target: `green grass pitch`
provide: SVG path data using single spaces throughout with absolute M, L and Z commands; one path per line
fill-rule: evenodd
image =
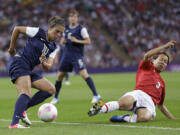
M 14 105 L 18 95 L 14 85 L 11 83 L 9 78 L 1 78 L 0 81 L 0 135 L 133 135 L 173 135 L 180 135 L 180 119 L 174 120 L 168 120 L 157 108 L 157 114 L 156 118 L 152 121 L 145 123 L 135 123 L 137 124 L 122 123 L 118 124 L 110 123 L 108 119 L 113 115 L 117 114 L 120 115 L 127 113 L 123 111 L 117 111 L 112 113 L 106 114 L 102 114 L 92 117 L 88 117 L 87 113 L 92 104 L 90 103 L 92 96 L 91 92 L 83 79 L 79 75 L 70 76 L 71 85 L 69 86 L 63 85 L 61 90 L 60 99 L 60 103 L 56 105 L 58 112 L 58 116 L 56 120 L 52 123 L 44 123 L 39 120 L 37 116 L 37 111 L 40 105 L 33 107 L 28 110 L 28 115 L 33 124 L 30 129 L 7 129 L 11 121 L 14 109 Z M 102 97 L 105 102 L 110 101 L 116 100 L 124 94 L 125 92 L 133 90 L 135 83 L 135 73 L 118 73 L 114 74 L 95 74 L 91 75 L 94 81 L 98 91 Z M 166 72 L 161 74 L 166 82 L 166 93 L 165 104 L 170 111 L 175 117 L 180 118 L 180 73 L 176 72 Z M 54 84 L 56 77 L 46 77 Z M 48 102 L 53 98 L 50 98 L 43 103 Z M 37 92 L 33 88 L 32 93 Z

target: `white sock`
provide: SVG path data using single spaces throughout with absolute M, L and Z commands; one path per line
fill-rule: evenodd
M 130 123 L 136 123 L 137 119 L 137 114 L 133 114 L 132 116 L 127 116 L 123 119 L 127 122 Z
M 99 113 L 107 113 L 117 110 L 119 110 L 119 103 L 116 101 L 112 101 L 110 102 L 109 102 L 103 105 Z

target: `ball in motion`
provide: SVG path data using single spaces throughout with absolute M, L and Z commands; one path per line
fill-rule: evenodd
M 54 120 L 54 118 L 55 120 L 58 114 L 56 107 L 52 104 L 50 103 L 46 103 L 42 105 L 39 107 L 38 113 L 38 117 L 43 121 L 46 122 L 50 122 Z

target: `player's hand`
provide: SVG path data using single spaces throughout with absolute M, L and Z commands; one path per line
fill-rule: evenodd
M 166 45 L 167 48 L 171 47 L 169 48 L 174 48 L 174 47 L 176 43 L 177 42 L 173 40 L 173 41 L 168 42 Z
M 14 48 L 9 48 L 8 51 L 11 56 L 14 56 L 16 53 L 16 49 Z
M 71 39 L 70 37 L 71 42 L 78 42 L 78 39 L 72 36 L 71 35 Z
M 43 54 L 42 54 L 39 60 L 40 60 L 40 62 L 42 65 L 45 61 L 46 63 L 46 59 L 47 60 L 45 55 Z

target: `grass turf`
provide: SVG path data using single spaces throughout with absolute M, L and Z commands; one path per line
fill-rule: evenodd
M 174 120 L 168 120 L 157 108 L 157 114 L 156 118 L 152 121 L 145 123 L 140 123 L 132 124 L 126 123 L 118 124 L 110 123 L 108 119 L 111 116 L 116 114 L 121 115 L 128 112 L 121 111 L 117 111 L 112 113 L 107 114 L 103 114 L 92 117 L 88 117 L 87 113 L 92 104 L 90 103 L 92 96 L 91 92 L 85 82 L 80 76 L 74 75 L 76 76 L 70 76 L 71 85 L 67 86 L 63 84 L 60 96 L 60 103 L 56 105 L 58 112 L 58 116 L 54 123 L 41 123 L 37 116 L 37 112 L 39 105 L 29 109 L 28 114 L 29 118 L 34 121 L 30 129 L 10 130 L 7 128 L 10 123 L 14 109 L 14 105 L 17 98 L 17 93 L 15 87 L 11 83 L 9 78 L 1 78 L 0 81 L 0 132 L 2 135 L 19 134 L 27 135 L 31 134 L 36 135 L 48 135 L 52 134 L 55 135 L 59 134 L 68 135 L 101 135 L 99 134 L 107 135 L 111 134 L 113 135 L 120 134 L 124 134 L 128 135 L 132 134 L 136 135 L 152 135 L 167 134 L 176 135 L 180 134 L 180 119 Z M 125 92 L 133 90 L 135 83 L 135 73 L 117 73 L 115 74 L 97 74 L 91 75 L 95 83 L 97 89 L 103 98 L 104 102 L 115 100 L 122 96 Z M 162 73 L 162 77 L 163 77 L 166 83 L 166 93 L 165 104 L 169 110 L 171 112 L 178 118 L 180 118 L 180 90 L 179 92 L 180 84 L 180 73 L 176 72 L 168 72 Z M 54 84 L 56 77 L 46 77 Z M 37 92 L 33 88 L 32 93 Z M 44 103 L 49 101 L 52 99 L 47 99 Z M 161 129 L 158 127 L 165 127 L 165 129 Z M 145 127 L 151 127 L 149 128 L 143 128 Z

